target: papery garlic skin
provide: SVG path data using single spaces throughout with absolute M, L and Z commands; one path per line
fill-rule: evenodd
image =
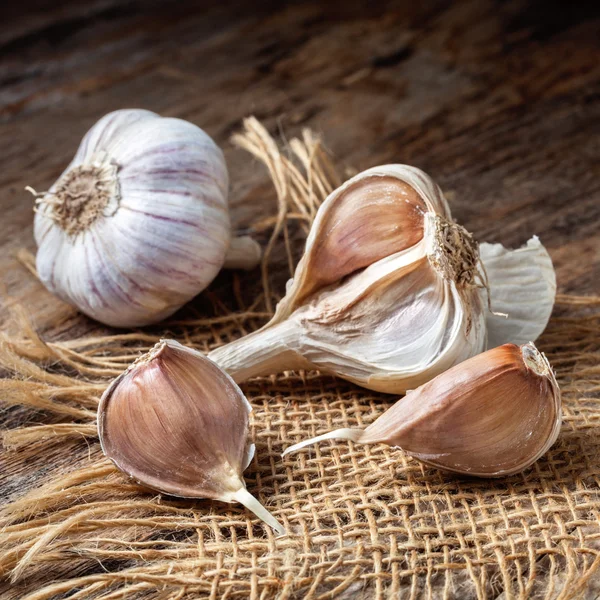
M 319 290 L 341 279 L 386 257 L 408 250 L 421 242 L 424 232 L 424 215 L 431 212 L 451 221 L 450 209 L 440 188 L 426 173 L 410 165 L 389 164 L 368 169 L 351 178 L 330 194 L 319 208 L 308 236 L 304 254 L 296 269 L 293 280 L 289 281 L 285 296 L 278 305 L 271 324 L 279 322 L 288 317 L 305 299 Z
M 470 358 L 409 393 L 390 408 L 365 430 L 345 429 L 334 431 L 300 443 L 285 450 L 284 455 L 325 439 L 346 439 L 365 444 L 381 443 L 399 447 L 417 459 L 447 471 L 483 477 L 498 477 L 520 472 L 538 460 L 556 441 L 561 425 L 561 394 L 553 372 L 545 356 L 530 343 L 522 346 L 507 344 Z
M 148 110 L 118 110 L 105 116 L 88 131 L 71 163 L 53 186 L 39 199 L 34 224 L 34 232 L 38 249 L 36 262 L 39 277 L 49 290 L 87 315 L 106 324 L 119 327 L 140 326 L 160 321 L 174 312 L 208 285 L 223 266 L 231 240 L 230 224 L 227 205 L 228 173 L 222 152 L 209 136 L 197 126 L 179 119 L 162 117 Z M 256 245 L 250 242 L 254 255 L 248 258 L 258 262 Z
M 281 534 L 286 532 L 269 512 L 246 490 L 242 474 L 254 456 L 254 446 L 248 439 L 248 417 L 252 408 L 239 388 L 227 374 L 200 353 L 173 340 L 163 340 L 139 359 L 111 384 L 102 396 L 98 410 L 98 429 L 102 449 L 118 468 L 143 485 L 163 493 L 186 498 L 204 498 L 241 503 Z
M 536 340 L 544 330 L 551 316 L 556 294 L 556 277 L 551 258 L 537 236 L 533 236 L 521 249 L 509 250 L 498 244 L 480 243 L 480 260 L 484 264 L 490 291 L 481 289 L 482 301 L 487 302 L 485 297 L 489 292 L 493 311 L 500 314 L 486 313 L 486 324 L 488 335 L 488 349 L 507 343 L 523 344 L 530 340 Z

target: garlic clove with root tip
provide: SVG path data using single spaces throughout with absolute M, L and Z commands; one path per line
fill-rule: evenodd
M 403 165 L 389 165 L 368 170 L 347 182 L 329 196 L 320 208 L 308 238 L 305 253 L 272 320 L 260 330 L 213 351 L 208 355 L 239 382 L 254 376 L 292 369 L 313 368 L 342 377 L 367 388 L 388 393 L 401 393 L 418 386 L 486 348 L 488 322 L 494 322 L 498 331 L 515 324 L 510 333 L 533 333 L 535 338 L 547 324 L 556 288 L 535 275 L 552 263 L 543 248 L 538 252 L 503 251 L 492 264 L 493 287 L 487 287 L 486 268 L 477 244 L 466 230 L 451 220 L 449 208 L 438 186 L 423 171 Z M 514 268 L 518 262 L 533 275 L 522 279 L 521 296 L 542 296 L 519 311 L 517 319 L 497 314 L 493 292 L 505 289 L 505 277 L 515 277 Z
M 223 266 L 253 268 L 259 261 L 261 248 L 250 238 L 232 238 L 228 210 L 228 174 L 222 151 L 202 129 L 181 119 L 165 118 L 146 110 L 131 109 L 112 112 L 101 119 L 88 131 L 69 166 L 47 192 L 37 194 L 34 232 L 38 249 L 36 263 L 40 279 L 49 290 L 87 315 L 105 324 L 120 327 L 140 326 L 156 322 L 170 315 L 207 286 Z
M 248 423 L 251 407 L 242 392 L 229 376 L 201 354 L 172 340 L 162 340 L 149 352 L 141 357 L 110 385 L 101 398 L 98 411 L 98 430 L 103 451 L 119 469 L 145 486 L 162 493 L 185 498 L 202 498 L 241 503 L 281 535 L 285 534 L 284 528 L 246 489 L 242 474 L 254 455 L 254 445 L 248 439 Z
M 447 471 L 483 477 L 497 477 L 520 472 L 540 458 L 556 441 L 561 426 L 561 398 L 559 388 L 547 358 L 531 343 L 520 346 L 507 344 L 476 356 L 443 373 L 398 401 L 366 429 L 340 429 L 299 443 L 286 449 L 284 455 L 325 439 L 345 439 L 364 444 L 382 443 L 401 448 L 408 454 L 426 463 Z

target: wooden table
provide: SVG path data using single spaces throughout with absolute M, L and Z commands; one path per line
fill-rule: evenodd
M 549 250 L 557 270 L 559 292 L 581 295 L 600 292 L 600 17 L 589 7 L 537 1 L 497 3 L 488 0 L 379 3 L 350 2 L 308 2 L 285 5 L 280 2 L 155 2 L 104 0 L 52 2 L 26 0 L 1 7 L 0 122 L 0 243 L 1 317 L 4 329 L 11 329 L 10 306 L 22 303 L 40 331 L 51 337 L 65 332 L 54 327 L 58 317 L 72 310 L 56 302 L 18 263 L 14 253 L 21 248 L 36 249 L 32 237 L 32 200 L 23 187 L 47 189 L 68 163 L 85 131 L 104 114 L 117 108 L 140 107 L 189 120 L 203 127 L 224 148 L 232 179 L 231 205 L 234 222 L 240 227 L 275 211 L 275 198 L 264 168 L 228 142 L 246 115 L 256 115 L 271 131 L 293 136 L 306 126 L 322 134 L 338 165 L 359 170 L 389 161 L 413 164 L 432 174 L 447 194 L 455 217 L 480 239 L 517 247 L 536 233 Z M 12 459 L 6 459 L 4 495 L 17 496 L 36 479 L 11 472 Z M 18 410 L 7 417 L 16 422 L 21 418 Z
M 23 189 L 26 184 L 45 190 L 68 163 L 85 131 L 103 114 L 121 107 L 141 107 L 189 120 L 202 126 L 224 147 L 231 170 L 233 217 L 240 224 L 275 208 L 265 171 L 227 141 L 245 116 L 254 114 L 274 132 L 279 126 L 290 136 L 306 125 L 321 132 L 339 164 L 359 169 L 387 162 L 404 162 L 423 168 L 437 180 L 449 196 L 455 216 L 480 239 L 518 246 L 536 232 L 547 246 L 557 267 L 559 291 L 583 294 L 600 290 L 600 101 L 600 19 L 585 8 L 541 2 L 377 3 L 299 3 L 284 7 L 279 2 L 128 2 L 100 0 L 89 2 L 21 2 L 2 18 L 0 89 L 2 171 L 0 175 L 0 273 L 13 300 L 24 301 L 41 329 L 56 316 L 46 309 L 48 298 L 16 264 L 12 253 L 23 246 L 32 250 L 32 199 Z

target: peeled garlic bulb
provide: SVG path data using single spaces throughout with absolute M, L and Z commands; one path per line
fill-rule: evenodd
M 171 340 L 162 340 L 148 353 L 140 358 L 112 383 L 102 396 L 98 411 L 98 430 L 103 451 L 119 469 L 143 485 L 163 493 L 186 498 L 204 498 L 241 503 L 281 535 L 286 531 L 277 521 L 246 489 L 242 474 L 254 455 L 254 445 L 248 439 L 248 416 L 252 409 L 242 392 L 229 376 L 198 352 Z
M 546 357 L 531 343 L 520 346 L 507 344 L 473 357 L 438 376 L 428 383 L 409 393 L 395 404 L 366 429 L 340 429 L 297 444 L 286 449 L 284 455 L 325 439 L 346 439 L 363 444 L 381 443 L 399 447 L 415 458 L 444 470 L 483 477 L 496 477 L 520 472 L 541 457 L 556 441 L 561 425 L 561 399 L 559 387 Z
M 34 230 L 37 246 L 37 268 L 40 279 L 49 290 L 87 315 L 106 324 L 119 327 L 140 326 L 158 321 L 170 315 L 207 286 L 225 263 L 230 249 L 230 260 L 235 266 L 250 267 L 257 265 L 260 253 L 258 246 L 248 238 L 231 239 L 227 201 L 228 173 L 222 152 L 209 136 L 197 126 L 179 119 L 161 117 L 148 110 L 118 110 L 105 116 L 86 134 L 72 162 L 47 193 L 38 194 Z
M 364 171 L 333 192 L 320 208 L 308 238 L 305 253 L 272 320 L 263 329 L 211 352 L 209 356 L 239 382 L 251 377 L 290 369 L 313 368 L 345 378 L 367 388 L 390 393 L 402 393 L 423 384 L 445 370 L 486 349 L 488 320 L 495 323 L 496 331 L 540 333 L 547 322 L 554 301 L 555 286 L 536 280 L 540 260 L 545 268 L 552 263 L 542 246 L 537 253 L 496 252 L 491 270 L 493 281 L 490 300 L 493 312 L 489 311 L 485 272 L 476 243 L 466 230 L 453 222 L 447 204 L 438 186 L 422 171 L 405 165 L 389 165 Z M 533 276 L 520 278 L 522 296 L 542 295 L 536 304 L 525 305 L 514 320 L 497 314 L 493 290 L 505 290 L 505 277 L 515 277 L 515 268 L 526 269 Z

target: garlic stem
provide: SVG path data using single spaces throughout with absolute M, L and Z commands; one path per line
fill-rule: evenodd
M 223 267 L 230 269 L 242 269 L 249 270 L 254 268 L 260 263 L 262 252 L 260 245 L 249 236 L 241 236 L 237 237 L 233 237 L 225 257 Z
M 343 439 L 357 442 L 363 433 L 364 430 L 347 428 L 342 428 L 308 439 L 286 448 L 282 454 L 282 456 L 295 452 L 309 445 L 328 439 Z
M 243 382 L 250 378 L 290 370 L 306 368 L 314 368 L 293 349 L 298 346 L 297 324 L 293 321 L 287 320 L 268 328 L 259 330 L 214 350 L 208 354 L 208 358 L 224 370 L 237 382 Z
M 245 487 L 242 487 L 231 496 L 232 500 L 237 501 L 248 509 L 280 535 L 286 535 L 286 530 L 273 516 L 253 495 L 249 493 Z

